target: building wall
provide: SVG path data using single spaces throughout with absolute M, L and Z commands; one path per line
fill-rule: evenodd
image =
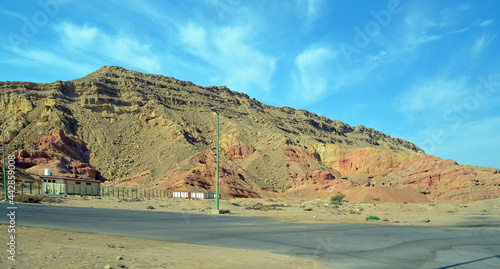
M 89 182 L 83 182 L 67 180 L 67 190 L 69 195 L 77 194 L 78 195 L 82 195 L 95 196 L 99 195 L 99 191 L 100 185 L 99 183 Z

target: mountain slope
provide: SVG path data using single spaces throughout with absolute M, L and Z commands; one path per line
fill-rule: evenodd
M 178 189 L 193 189 L 215 190 L 215 164 L 216 116 L 209 107 L 217 107 L 220 115 L 221 174 L 221 189 L 236 197 L 250 197 L 284 195 L 311 197 L 327 197 L 340 192 L 348 192 L 372 182 L 397 184 L 410 187 L 432 200 L 473 200 L 498 197 L 500 178 L 498 170 L 457 165 L 453 162 L 427 155 L 413 143 L 361 126 L 354 127 L 307 111 L 285 107 L 279 108 L 266 105 L 241 93 L 231 91 L 225 87 L 202 87 L 189 82 L 157 75 L 145 74 L 108 65 L 83 78 L 70 81 L 45 84 L 21 82 L 0 82 L 0 109 L 5 112 L 0 116 L 0 122 L 6 131 L 7 151 L 15 153 L 18 158 L 18 166 L 28 172 L 41 174 L 44 168 L 51 168 L 57 174 L 93 177 L 115 184 L 130 186 L 154 186 Z M 479 177 L 481 192 L 476 192 Z

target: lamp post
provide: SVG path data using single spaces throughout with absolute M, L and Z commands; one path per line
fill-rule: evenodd
M 217 114 L 217 147 L 216 166 L 216 213 L 219 213 L 219 114 L 216 108 L 215 107 L 211 107 L 210 110 L 211 110 Z
M 2 147 L 3 165 L 3 170 L 4 184 L 4 188 L 5 200 L 6 202 L 8 198 L 7 194 L 6 173 L 5 154 L 5 148 L 4 143 L 5 145 L 4 138 L 4 129 L 1 127 L 0 127 L 2 131 Z

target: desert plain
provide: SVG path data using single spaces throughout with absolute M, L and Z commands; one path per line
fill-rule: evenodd
M 21 222 L 17 230 L 17 254 L 15 262 L 8 261 L 4 252 L 0 263 L 0 268 L 162 268 L 330 268 L 318 260 L 307 259 L 261 251 L 217 247 L 110 236 L 24 227 Z M 240 198 L 220 201 L 221 214 L 260 218 L 270 218 L 288 221 L 315 223 L 350 223 L 372 225 L 390 225 L 435 226 L 456 229 L 500 229 L 500 198 L 466 203 L 413 204 L 409 203 L 382 203 L 374 200 L 373 203 L 356 203 L 345 201 L 338 205 L 323 199 L 288 199 L 282 198 L 262 199 Z M 205 199 L 190 199 L 91 197 L 69 196 L 49 200 L 41 203 L 57 206 L 159 211 L 166 212 L 181 212 L 189 214 L 214 214 L 215 200 Z M 0 225 L 3 234 L 7 235 L 7 225 Z M 365 220 L 371 216 L 375 216 L 381 220 Z

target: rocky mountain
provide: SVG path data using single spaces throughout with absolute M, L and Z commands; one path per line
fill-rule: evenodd
M 186 190 L 215 190 L 216 115 L 209 107 L 217 107 L 220 116 L 221 178 L 221 190 L 234 197 L 267 197 L 282 196 L 305 197 L 328 197 L 340 193 L 355 193 L 371 186 L 414 192 L 421 199 L 437 201 L 468 201 L 500 197 L 500 169 L 466 166 L 425 154 L 422 149 L 412 143 L 363 126 L 354 127 L 304 110 L 269 106 L 222 86 L 201 87 L 190 82 L 158 75 L 145 74 L 112 66 L 106 66 L 80 79 L 50 83 L 0 82 L 0 124 L 4 128 L 8 153 L 16 154 L 18 167 L 27 173 L 40 174 L 48 167 L 56 174 L 96 178 L 116 186 L 146 186 Z

